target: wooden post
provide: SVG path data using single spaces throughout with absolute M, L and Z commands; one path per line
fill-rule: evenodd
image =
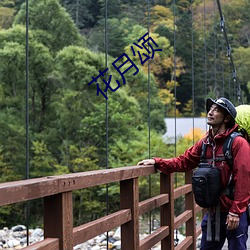
M 121 209 L 131 209 L 131 212 L 132 220 L 122 225 L 121 226 L 121 249 L 138 250 L 139 250 L 139 197 L 138 178 L 134 178 L 134 179 L 125 180 L 120 182 L 120 203 Z
M 73 250 L 73 222 L 72 199 L 72 192 L 64 192 L 66 193 L 55 194 L 57 195 L 49 196 L 44 198 L 44 238 L 59 238 L 59 242 L 60 250 Z
M 190 250 L 196 250 L 196 213 L 195 208 L 196 204 L 194 199 L 193 192 L 191 192 L 185 195 L 185 210 L 192 210 L 192 216 L 186 223 L 186 236 L 191 236 L 193 237 L 193 241 L 192 245 L 187 249 Z M 185 175 L 185 183 L 187 184 L 191 184 L 191 182 L 192 172 L 186 172 Z
M 161 249 L 164 250 L 173 250 L 174 248 L 174 181 L 173 174 L 166 175 L 162 173 L 160 175 L 160 193 L 163 194 L 169 194 L 169 203 L 165 204 L 162 206 L 160 211 L 161 215 L 161 226 L 168 226 L 169 228 L 169 234 L 166 238 L 161 241 Z

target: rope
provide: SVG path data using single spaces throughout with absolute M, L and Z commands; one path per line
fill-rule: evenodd
M 26 126 L 26 174 L 25 178 L 28 179 L 29 179 L 29 8 L 29 0 L 26 0 L 26 45 L 25 49 L 26 57 L 26 122 L 25 120 Z M 25 210 L 26 218 L 27 242 L 27 245 L 29 245 L 29 217 L 30 203 L 28 202 L 26 202 Z

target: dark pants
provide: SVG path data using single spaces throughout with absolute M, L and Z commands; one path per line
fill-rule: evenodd
M 205 215 L 202 221 L 201 225 L 202 229 L 202 233 L 201 246 L 200 250 L 221 250 L 225 242 L 226 237 L 228 241 L 228 249 L 231 250 L 246 250 L 247 248 L 246 244 L 248 237 L 248 225 L 247 212 L 244 212 L 241 216 L 239 225 L 236 229 L 232 230 L 227 230 L 226 227 L 227 227 L 226 222 L 227 214 L 229 213 L 221 213 L 220 216 L 221 216 L 220 221 L 220 240 L 219 242 L 215 241 L 215 223 L 214 219 L 215 219 L 213 215 L 211 216 L 212 232 L 212 241 L 206 241 L 207 231 L 207 216 L 208 218 L 207 212 Z

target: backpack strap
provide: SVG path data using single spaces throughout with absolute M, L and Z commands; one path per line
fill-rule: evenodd
M 233 163 L 232 148 L 232 144 L 234 139 L 238 136 L 242 136 L 242 134 L 238 132 L 233 132 L 227 137 L 225 142 L 223 146 L 223 152 L 225 159 L 227 162 L 229 166 L 231 171 L 233 170 Z M 234 185 L 232 179 L 232 175 L 231 173 L 230 178 L 229 183 L 228 183 L 226 188 L 224 192 L 224 194 L 226 194 L 232 201 L 234 198 Z
M 216 214 L 215 223 L 215 241 L 220 241 L 220 204 L 217 204 L 215 207 L 215 216 Z M 212 234 L 211 217 L 211 212 L 212 208 L 206 208 L 208 209 L 207 214 L 208 215 L 207 222 L 207 235 L 206 240 L 208 241 L 212 241 Z M 209 145 L 203 142 L 202 145 L 202 151 L 200 157 L 200 161 L 201 163 L 205 163 L 207 161 L 206 157 L 207 145 Z M 215 160 L 222 160 L 218 158 Z M 214 160 L 216 159 L 212 159 Z
M 202 143 L 202 151 L 200 157 L 200 162 L 205 162 L 206 158 L 207 144 L 203 142 Z
M 223 152 L 225 159 L 227 162 L 231 170 L 232 170 L 233 166 L 232 146 L 233 140 L 238 136 L 242 136 L 242 133 L 238 132 L 232 132 L 226 139 L 223 146 Z M 200 155 L 201 162 L 205 162 L 206 160 L 206 156 L 207 144 L 203 142 L 202 144 L 202 148 L 201 157 Z M 218 161 L 225 160 L 222 158 L 216 158 L 213 160 Z
M 200 162 L 203 163 L 209 162 L 212 161 L 210 162 L 215 161 L 213 162 L 223 161 L 225 160 L 225 156 L 223 157 L 210 158 L 206 158 L 206 153 L 208 144 L 203 142 L 202 143 L 202 149 L 200 157 Z
M 227 137 L 225 142 L 223 146 L 223 152 L 225 159 L 227 162 L 231 170 L 232 170 L 233 166 L 233 162 L 232 149 L 232 144 L 234 139 L 238 136 L 242 136 L 242 134 L 238 132 L 234 132 L 232 133 Z

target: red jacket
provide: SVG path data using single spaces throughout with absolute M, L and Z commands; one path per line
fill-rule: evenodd
M 230 200 L 227 196 L 223 194 L 220 199 L 221 211 L 226 212 L 230 211 L 231 212 L 240 215 L 246 210 L 248 202 L 250 201 L 250 144 L 245 139 L 238 135 L 234 140 L 232 145 L 233 165 L 233 178 L 235 186 L 234 187 L 234 200 Z M 213 140 L 209 135 L 210 130 L 203 139 L 199 141 L 178 157 L 169 159 L 154 158 L 156 167 L 163 173 L 184 172 L 189 171 L 197 167 L 200 162 L 200 157 L 202 149 L 202 145 L 203 141 L 210 144 L 207 147 L 206 159 L 213 159 L 213 144 L 214 146 L 215 157 L 223 157 L 223 146 L 225 139 L 229 134 L 238 129 L 238 125 L 235 125 L 232 129 L 228 129 L 225 133 L 216 135 Z M 230 177 L 231 171 L 226 161 L 215 162 L 215 166 L 221 169 L 221 183 L 223 189 L 227 186 Z

